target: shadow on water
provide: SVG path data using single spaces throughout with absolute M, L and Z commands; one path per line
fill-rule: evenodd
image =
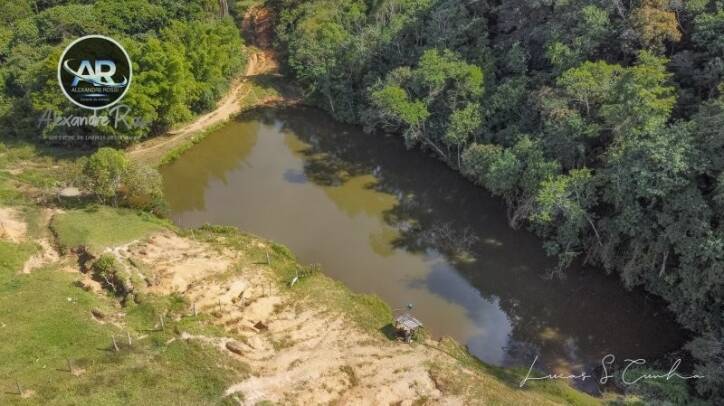
M 230 224 L 286 243 L 307 262 L 322 262 L 327 272 L 359 291 L 378 293 L 394 307 L 406 305 L 405 300 L 417 300 L 414 311 L 434 335 L 451 335 L 467 345 L 473 354 L 491 364 L 528 366 L 537 353 L 541 358 L 541 364 L 554 371 L 577 370 L 600 364 L 601 357 L 611 352 L 618 358 L 655 358 L 678 348 L 685 336 L 661 301 L 641 291 L 625 291 L 618 279 L 599 270 L 576 265 L 567 271 L 567 278 L 550 280 L 543 278 L 553 261 L 545 256 L 539 240 L 528 232 L 509 229 L 502 202 L 463 179 L 448 167 L 415 151 L 407 151 L 398 138 L 375 134 L 366 134 L 353 127 L 337 124 L 316 110 L 295 108 L 286 110 L 264 109 L 247 114 L 190 150 L 183 158 L 162 170 L 175 220 L 187 226 L 206 222 Z

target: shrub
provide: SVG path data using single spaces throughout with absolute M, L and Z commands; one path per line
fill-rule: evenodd
M 101 148 L 87 159 L 80 161 L 82 166 L 82 183 L 98 198 L 101 203 L 105 203 L 111 199 L 114 207 L 121 203 L 129 207 L 149 211 L 159 215 L 165 211 L 165 202 L 162 187 L 162 178 L 157 170 L 145 164 L 129 160 L 122 151 L 111 148 Z M 70 173 L 68 178 L 72 179 L 74 175 Z
M 109 199 L 113 199 L 113 205 L 117 207 L 117 192 L 128 172 L 129 162 L 123 152 L 111 148 L 105 147 L 99 149 L 86 161 L 82 171 L 88 188 L 97 196 L 101 203 L 106 203 Z
M 155 169 L 142 163 L 132 162 L 129 166 L 127 173 L 123 180 L 125 188 L 125 202 L 130 207 L 149 211 L 157 214 L 164 213 L 166 206 L 163 193 L 161 174 Z
M 93 273 L 100 281 L 116 295 L 121 296 L 125 296 L 133 290 L 132 283 L 128 274 L 124 271 L 122 267 L 117 261 L 113 255 L 107 254 L 102 254 L 94 263 L 92 267 Z

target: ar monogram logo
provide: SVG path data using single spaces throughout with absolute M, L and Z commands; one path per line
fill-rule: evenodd
M 121 100 L 128 90 L 131 80 L 132 70 L 131 61 L 123 47 L 113 39 L 97 35 L 89 35 L 76 40 L 67 47 L 61 56 L 58 67 L 58 76 L 60 87 L 67 98 L 75 104 L 81 107 L 95 110 L 109 107 Z
M 116 71 L 116 66 L 114 62 L 109 60 L 95 60 L 95 69 L 89 60 L 85 60 L 81 61 L 78 71 L 73 71 L 69 64 L 70 60 L 66 60 L 63 65 L 64 70 L 74 75 L 75 77 L 71 85 L 72 87 L 76 87 L 81 80 L 96 86 L 100 86 L 123 87 L 127 85 L 128 80 L 124 77 L 123 82 L 116 84 L 113 80 L 113 76 Z

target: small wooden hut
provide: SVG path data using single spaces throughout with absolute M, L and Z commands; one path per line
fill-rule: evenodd
M 409 313 L 405 313 L 396 317 L 395 321 L 395 325 L 396 333 L 398 337 L 403 339 L 405 342 L 410 343 L 414 335 L 419 328 L 423 327 L 423 324 Z

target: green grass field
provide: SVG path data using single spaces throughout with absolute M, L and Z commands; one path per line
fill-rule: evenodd
M 151 233 L 171 226 L 168 222 L 159 219 L 149 214 L 123 209 L 113 209 L 108 207 L 98 206 L 79 210 L 72 210 L 55 216 L 51 224 L 52 229 L 56 236 L 61 250 L 66 251 L 76 247 L 83 246 L 92 252 L 99 252 L 109 246 L 123 244 L 146 236 Z
M 91 404 L 115 405 L 128 404 L 168 404 L 185 405 L 236 404 L 234 400 L 221 397 L 226 386 L 247 374 L 247 366 L 223 356 L 214 348 L 191 341 L 179 340 L 166 344 L 174 335 L 175 322 L 169 321 L 167 333 L 156 329 L 155 324 L 160 312 L 175 311 L 170 300 L 159 299 L 128 309 L 129 330 L 123 330 L 109 323 L 102 324 L 91 317 L 91 309 L 97 309 L 109 316 L 121 310 L 115 299 L 82 290 L 77 283 L 79 275 L 63 272 L 52 267 L 37 270 L 30 274 L 17 274 L 23 263 L 36 249 L 31 245 L 0 242 L 0 360 L 0 404 L 53 404 L 68 405 Z M 186 325 L 194 325 L 198 333 L 205 333 L 205 325 L 194 320 L 182 320 Z M 115 335 L 120 349 L 114 352 L 111 338 Z M 17 391 L 18 383 L 23 392 L 32 393 L 26 400 Z M 131 333 L 133 345 L 127 345 L 127 333 Z M 68 365 L 69 359 L 75 374 L 71 374 Z
M 13 180 L 11 176 L 5 173 L 0 172 L 0 205 L 6 206 L 15 205 L 25 204 L 27 200 L 19 190 L 13 184 Z

